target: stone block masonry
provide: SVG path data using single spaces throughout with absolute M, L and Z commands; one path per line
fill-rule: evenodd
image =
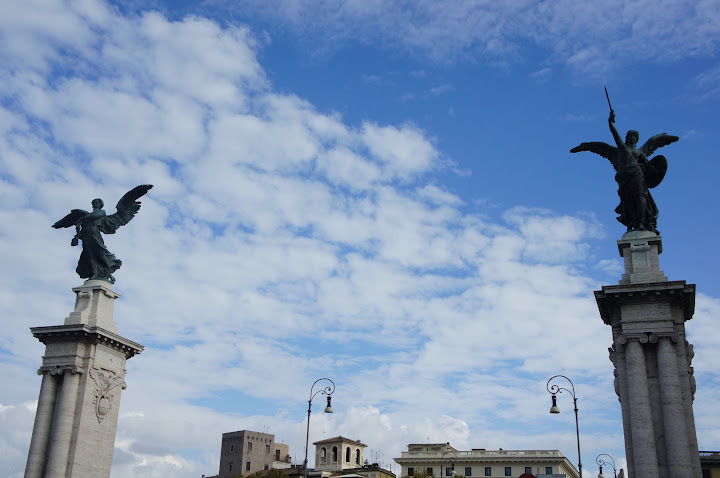
M 115 299 L 119 297 L 106 281 L 88 280 L 84 285 L 72 289 L 76 294 L 75 308 L 65 320 L 63 325 L 30 328 L 33 335 L 47 346 L 39 372 L 42 378 L 38 404 L 24 478 L 109 478 L 110 474 L 119 410 L 121 391 L 125 389 L 125 361 L 143 351 L 142 346 L 119 335 L 112 318 Z
M 610 359 L 615 367 L 615 389 L 621 404 L 629 478 L 701 478 L 701 472 L 692 403 L 695 391 L 695 384 L 692 367 L 693 349 L 686 339 L 685 322 L 691 319 L 694 312 L 695 286 L 681 281 L 669 281 L 660 269 L 658 256 L 662 251 L 662 238 L 653 232 L 635 231 L 625 234 L 617 244 L 626 266 L 619 285 L 602 287 L 595 295 L 602 320 L 612 328 L 613 344 L 609 349 Z

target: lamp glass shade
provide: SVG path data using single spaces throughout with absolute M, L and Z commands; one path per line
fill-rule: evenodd
M 558 407 L 556 403 L 556 395 L 553 394 L 552 397 L 552 405 L 550 409 L 550 413 L 552 414 L 556 414 L 560 413 L 560 409 Z
M 331 405 L 331 396 L 328 396 L 327 399 L 327 405 L 324 411 L 326 412 L 324 413 L 333 413 L 333 409 Z

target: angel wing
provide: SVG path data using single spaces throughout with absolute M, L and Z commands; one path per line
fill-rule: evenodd
M 106 391 L 108 392 L 118 386 L 122 386 L 122 390 L 126 388 L 126 384 L 124 382 L 124 377 L 122 376 L 117 375 L 107 380 L 107 384 Z
M 96 386 L 100 389 L 102 389 L 104 385 L 104 377 L 102 373 L 97 370 L 93 367 L 92 366 L 89 370 L 89 374 L 90 376 L 96 384 Z
M 123 196 L 117 204 L 117 212 L 111 215 L 104 217 L 99 223 L 99 227 L 102 232 L 106 234 L 112 234 L 120 227 L 128 223 L 135 215 L 140 210 L 141 203 L 137 200 L 148 192 L 154 185 L 139 185 L 128 192 Z
M 75 226 L 77 220 L 86 215 L 90 213 L 86 211 L 79 209 L 73 209 L 70 213 L 63 218 L 51 226 L 54 228 L 65 228 Z
M 585 151 L 589 151 L 604 157 L 610 161 L 616 171 L 617 169 L 617 154 L 618 156 L 617 148 L 606 143 L 602 142 L 585 142 L 570 150 L 571 153 L 575 153 Z
M 678 136 L 669 135 L 665 133 L 662 133 L 649 138 L 639 150 L 647 157 L 649 157 L 659 148 L 670 144 L 679 140 Z

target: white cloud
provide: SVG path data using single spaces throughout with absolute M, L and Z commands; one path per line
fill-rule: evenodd
M 367 190 L 376 182 L 381 179 L 382 173 L 380 166 L 370 161 L 355 153 L 348 148 L 334 148 L 318 156 L 317 165 L 319 171 L 325 175 L 331 183 L 357 191 Z
M 552 69 L 548 67 L 544 67 L 534 72 L 529 76 L 531 76 L 539 81 L 545 82 L 548 81 L 552 73 Z
M 436 166 L 438 159 L 438 154 L 431 142 L 426 139 L 418 128 L 407 124 L 397 128 L 393 126 L 381 126 L 366 122 L 363 126 L 363 139 L 371 155 L 385 165 L 385 172 L 391 177 L 397 177 L 401 179 L 409 179 L 420 173 L 424 173 Z
M 698 101 L 703 101 L 715 99 L 720 97 L 720 67 L 716 66 L 697 75 L 691 83 L 689 87 L 697 98 Z
M 47 8 L 58 15 L 57 25 L 12 3 L 3 17 L 5 38 L 0 83 L 0 257 L 5 273 L 0 278 L 5 333 L 0 339 L 0 369 L 11 385 L 0 392 L 0 443 L 6 451 L 0 463 L 5 476 L 21 476 L 32 425 L 31 403 L 37 396 L 42 346 L 27 332 L 27 326 L 59 324 L 73 307 L 77 248 L 68 247 L 72 232 L 48 227 L 71 208 L 88 207 L 90 199 L 102 195 L 109 211 L 126 190 L 140 183 L 155 183 L 137 217 L 105 242 L 125 262 L 117 274 L 115 320 L 122 334 L 149 347 L 129 362 L 118 433 L 114 477 L 197 476 L 216 472 L 221 433 L 237 429 L 268 429 L 300 456 L 304 445 L 304 396 L 315 377 L 330 376 L 337 384 L 334 416 L 312 415 L 312 437 L 347 434 L 385 452 L 387 463 L 410 441 L 450 441 L 456 446 L 572 448 L 569 434 L 547 429 L 545 379 L 561 370 L 574 376 L 584 399 L 588 436 L 599 444 L 617 440 L 618 417 L 607 350 L 612 334 L 598 317 L 592 293 L 597 281 L 585 272 L 599 261 L 588 252 L 601 231 L 593 218 L 519 207 L 506 212 L 501 223 L 465 211 L 467 201 L 429 175 L 450 166 L 427 134 L 411 124 L 346 124 L 338 114 L 322 114 L 303 98 L 274 92 L 255 56 L 255 43 L 247 30 L 192 17 L 172 22 L 156 12 L 127 18 L 100 3 L 87 1 L 82 8 L 55 1 Z M 717 307 L 715 298 L 699 296 L 695 343 L 713 364 L 716 337 L 706 323 Z M 453 4 L 446 15 L 414 32 L 416 43 L 450 18 L 463 19 L 464 7 Z M 342 8 L 354 15 L 372 15 L 386 3 L 348 3 Z M 699 416 L 710 417 L 716 399 L 704 393 L 697 398 Z M 502 29 L 483 32 L 488 48 L 501 50 Z M 498 11 L 468 12 L 484 24 L 494 27 Z M 703 380 L 716 381 L 716 372 L 698 363 L 696 372 Z M 439 16 L 440 7 L 422 3 L 423 10 Z M 502 8 L 525 11 L 531 3 Z M 600 259 L 602 270 L 618 270 Z M 472 35 L 465 23 L 460 34 Z
M 363 41 L 412 51 L 445 62 L 469 54 L 479 53 L 489 60 L 506 62 L 519 57 L 518 48 L 528 39 L 549 50 L 554 61 L 567 64 L 584 73 L 599 76 L 627 62 L 647 61 L 662 62 L 673 61 L 690 56 L 703 58 L 714 57 L 720 47 L 720 15 L 713 0 L 675 0 L 622 2 L 618 0 L 600 3 L 589 0 L 561 0 L 550 2 L 527 0 L 512 2 L 470 2 L 455 0 L 440 3 L 428 0 L 415 1 L 410 4 L 398 1 L 370 2 L 364 0 L 302 1 L 285 0 L 261 1 L 243 2 L 244 13 L 252 12 L 296 30 L 325 48 L 337 48 L 344 41 Z M 233 8 L 232 2 L 219 2 L 227 8 Z

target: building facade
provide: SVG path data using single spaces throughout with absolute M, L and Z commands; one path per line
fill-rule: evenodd
M 702 472 L 702 478 L 720 478 L 720 451 L 700 451 L 699 454 Z
M 364 450 L 367 446 L 358 440 L 354 440 L 340 436 L 312 443 L 316 446 L 315 463 L 315 471 L 332 472 L 336 474 L 345 470 L 362 467 L 364 460 Z
M 290 467 L 289 445 L 275 443 L 273 434 L 264 433 L 246 430 L 223 433 L 222 438 L 220 464 L 218 478 L 230 478 L 240 475 L 247 476 L 256 472 L 272 468 L 281 469 Z
M 376 463 L 372 464 L 367 464 L 357 468 L 345 469 L 338 478 L 354 477 L 355 478 L 396 478 L 396 475 L 392 471 L 382 468 L 379 464 Z
M 402 452 L 401 457 L 393 459 L 402 467 L 401 477 L 412 477 L 419 473 L 435 477 L 497 478 L 512 477 L 516 478 L 526 473 L 538 478 L 553 477 L 579 478 L 578 471 L 559 450 L 497 450 L 475 449 L 464 451 L 454 449 L 449 443 L 439 444 L 427 443 L 429 444 L 409 444 L 407 452 Z

